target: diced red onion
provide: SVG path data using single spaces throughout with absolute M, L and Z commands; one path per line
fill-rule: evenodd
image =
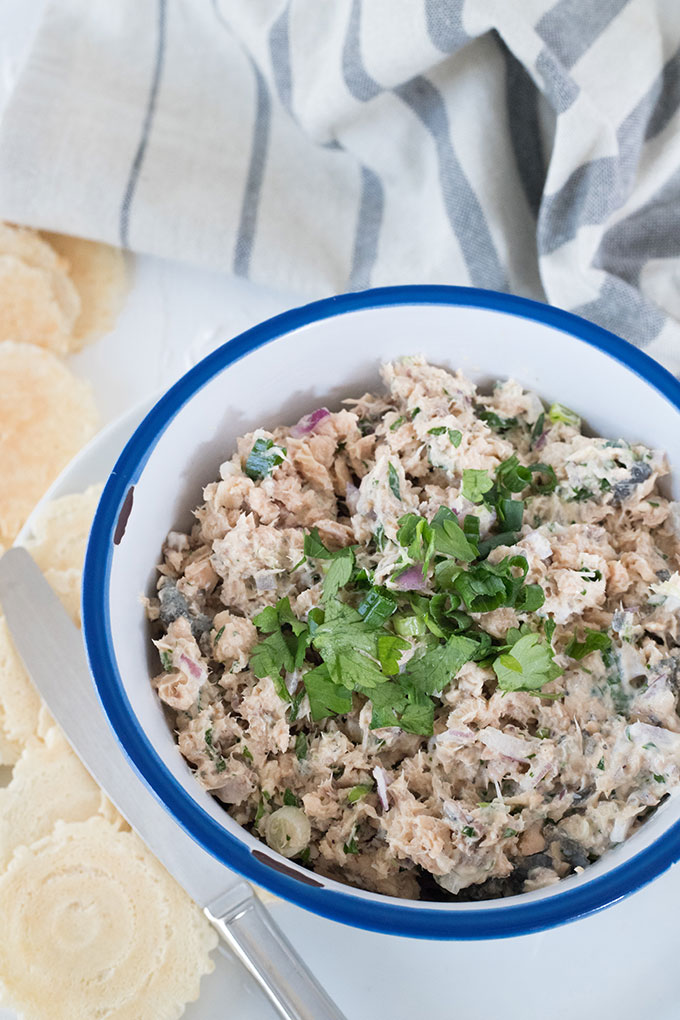
M 299 438 L 312 432 L 324 418 L 330 414 L 329 409 L 322 407 L 304 416 L 290 430 L 290 435 L 295 438 Z
M 427 589 L 427 581 L 423 576 L 422 566 L 416 565 L 412 565 L 405 570 L 394 582 L 396 588 L 403 590 L 409 590 L 422 591 Z
M 550 763 L 545 763 L 539 766 L 534 763 L 533 776 L 526 775 L 526 776 L 521 784 L 523 790 L 528 790 L 533 789 L 544 779 L 547 774 L 551 771 L 552 767 Z
M 388 781 L 385 770 L 378 766 L 376 766 L 372 773 L 376 783 L 376 790 L 384 811 L 389 811 L 389 805 L 387 789 Z
M 193 660 L 190 657 L 183 653 L 180 657 L 180 662 L 186 666 L 186 670 L 196 679 L 202 679 L 205 674 L 204 668 Z
M 456 741 L 467 742 L 474 739 L 475 735 L 474 731 L 466 727 L 462 727 L 458 728 L 448 728 L 438 739 L 445 743 Z
M 533 446 L 534 450 L 538 450 L 542 448 L 545 444 L 547 440 L 547 431 L 543 431 L 536 441 Z
M 485 727 L 478 735 L 478 739 L 490 749 L 516 761 L 526 761 L 531 748 L 528 742 L 524 740 L 505 733 L 493 727 Z

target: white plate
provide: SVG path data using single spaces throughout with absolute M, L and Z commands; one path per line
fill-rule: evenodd
M 473 1020 L 528 1020 L 614 1017 L 618 1020 L 638 1020 L 645 1015 L 660 1020 L 677 1020 L 677 904 L 680 900 L 680 866 L 676 865 L 647 888 L 600 914 L 553 931 L 504 941 L 463 943 L 421 942 L 355 930 L 313 915 L 280 900 L 270 905 L 274 917 L 350 1020 L 384 1016 L 397 1020 L 425 1017 L 429 1020 L 452 1020 L 452 1016 Z M 203 981 L 199 1001 L 187 1007 L 186 1020 L 213 1020 L 226 1015 L 242 1020 L 274 1020 L 274 1013 L 242 969 L 225 954 L 219 953 L 215 972 Z M 133 429 L 147 409 L 147 405 L 127 414 L 101 433 L 67 468 L 45 498 L 65 495 L 105 479 Z M 9 1020 L 13 1015 L 0 1010 L 0 1020 Z

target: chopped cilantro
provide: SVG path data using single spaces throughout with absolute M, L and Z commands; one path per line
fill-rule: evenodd
M 272 474 L 273 469 L 284 461 L 286 454 L 286 449 L 275 445 L 271 439 L 266 439 L 261 437 L 255 441 L 245 464 L 245 474 L 253 480 L 260 480 Z
M 656 782 L 661 783 L 665 783 L 666 781 L 664 776 L 659 774 L 653 774 L 653 777 Z
M 160 653 L 160 657 L 163 668 L 165 672 L 169 672 L 173 670 L 172 652 L 168 650 L 161 650 Z
M 481 503 L 485 494 L 492 488 L 493 482 L 488 473 L 484 470 L 470 469 L 463 469 L 462 495 L 474 503 Z
M 295 752 L 297 759 L 301 761 L 307 758 L 308 754 L 308 741 L 305 733 L 298 733 L 295 742 Z
M 302 665 L 309 638 L 308 626 L 294 616 L 287 597 L 278 601 L 275 607 L 268 606 L 253 618 L 253 622 L 259 630 L 270 635 L 255 647 L 251 655 L 249 666 L 259 680 L 266 676 L 274 680 L 277 691 L 284 700 L 291 700 L 290 695 L 282 683 L 280 675 L 282 670 L 293 672 Z
M 226 762 L 224 758 L 220 758 L 220 759 L 216 761 L 215 766 L 216 772 L 220 773 L 226 769 Z
M 349 689 L 334 682 L 330 677 L 328 668 L 323 664 L 304 674 L 303 681 L 309 700 L 312 719 L 316 721 L 334 715 L 343 715 L 349 713 L 352 708 L 352 695 Z
M 355 565 L 355 554 L 352 546 L 342 548 L 338 550 L 329 550 L 322 541 L 319 535 L 318 529 L 314 526 L 304 538 L 304 552 L 306 557 L 331 561 L 325 573 L 323 589 L 323 601 L 334 598 L 339 590 L 349 582 Z
M 462 829 L 462 834 L 469 838 L 474 839 L 478 838 L 476 831 L 470 826 L 464 826 Z
M 604 757 L 601 757 L 601 758 L 597 764 L 597 769 L 604 771 L 605 769 L 605 762 Z
M 554 618 L 546 618 L 543 626 L 545 635 L 547 640 L 550 645 L 552 645 L 552 639 L 557 625 L 556 624 Z
M 410 659 L 401 675 L 402 679 L 424 694 L 440 694 L 464 664 L 473 658 L 478 646 L 476 641 L 462 636 L 451 636 L 448 641 L 422 653 L 418 653 Z
M 399 477 L 397 471 L 390 461 L 388 464 L 388 479 L 390 490 L 397 500 L 401 500 Z
M 534 691 L 539 689 L 545 684 L 561 675 L 563 671 L 554 661 L 552 649 L 541 643 L 537 634 L 529 633 L 519 638 L 512 646 L 511 651 L 500 655 L 494 660 L 493 667 L 497 677 L 499 686 L 503 691 Z
M 573 490 L 572 495 L 568 501 L 571 502 L 583 502 L 593 498 L 593 492 L 589 489 L 585 487 L 580 487 Z
M 372 785 L 359 784 L 350 789 L 347 798 L 348 803 L 355 803 L 372 791 Z
M 575 636 L 571 638 L 565 649 L 565 654 L 574 659 L 580 660 L 592 652 L 598 650 L 602 651 L 603 653 L 608 652 L 612 644 L 611 639 L 606 633 L 588 629 L 586 629 L 586 636 L 583 642 L 578 641 Z
M 432 520 L 431 525 L 433 536 L 434 549 L 440 554 L 453 557 L 460 561 L 468 563 L 474 560 L 478 554 L 478 550 L 472 534 L 466 534 L 465 530 L 460 525 L 453 511 L 445 507 L 440 507 Z
M 385 633 L 378 636 L 377 649 L 378 658 L 384 673 L 388 676 L 395 676 L 399 671 L 399 661 L 402 652 L 410 648 L 410 644 L 402 637 Z
M 359 848 L 356 840 L 353 834 L 350 839 L 347 843 L 343 844 L 343 849 L 345 854 L 350 854 L 355 855 L 359 853 Z
M 508 827 L 504 830 L 502 838 L 510 838 L 518 835 L 518 831 Z
M 385 544 L 385 536 L 383 524 L 379 524 L 374 533 L 374 540 L 378 551 L 383 551 Z
M 300 799 L 287 787 L 284 792 L 283 798 L 283 802 L 285 806 L 289 806 L 300 807 L 301 803 Z
M 246 745 L 244 745 L 241 751 L 243 756 L 246 760 L 253 761 L 253 756 L 252 754 Z
M 518 421 L 517 417 L 505 418 L 500 417 L 496 412 L 486 409 L 477 407 L 477 416 L 483 421 L 494 431 L 499 433 L 503 433 L 518 426 Z

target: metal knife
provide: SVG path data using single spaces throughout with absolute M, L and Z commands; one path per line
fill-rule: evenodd
M 93 686 L 81 635 L 27 551 L 17 546 L 7 551 L 0 560 L 0 603 L 19 654 L 33 682 L 81 761 L 140 837 L 199 906 L 224 941 L 255 978 L 284 1020 L 345 1020 L 255 896 L 250 885 L 207 853 L 175 823 L 129 764 L 106 719 Z M 35 641 L 35 619 L 40 620 L 41 641 Z

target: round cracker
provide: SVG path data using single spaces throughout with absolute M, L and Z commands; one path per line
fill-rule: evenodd
M 53 271 L 62 271 L 65 275 L 68 271 L 68 262 L 36 231 L 29 228 L 16 226 L 8 223 L 0 222 L 0 254 L 16 256 L 28 265 Z
M 71 568 L 64 570 L 56 570 L 49 568 L 43 571 L 45 577 L 76 626 L 80 627 L 82 623 L 81 614 L 81 604 L 82 570 Z
M 34 230 L 5 223 L 0 223 L 0 254 L 17 257 L 28 266 L 45 271 L 53 297 L 61 313 L 66 328 L 65 346 L 64 350 L 59 350 L 51 344 L 42 344 L 56 350 L 57 353 L 65 353 L 71 346 L 69 335 L 81 311 L 81 303 L 79 293 L 69 275 L 69 262 Z M 22 340 L 22 336 L 16 333 L 0 339 Z M 29 337 L 27 342 L 38 342 Z M 30 318 L 26 323 L 26 327 L 30 327 Z M 11 295 L 6 296 L 4 300 L 11 299 Z
M 85 492 L 70 494 L 47 503 L 35 514 L 32 523 L 32 534 L 24 544 L 42 570 L 55 570 L 82 569 L 91 524 L 103 487 L 99 484 L 89 487 Z
M 70 332 L 76 317 L 65 313 L 54 287 L 53 274 L 48 270 L 30 265 L 14 255 L 0 254 L 0 340 L 15 340 L 48 348 L 59 354 L 67 354 L 70 343 Z
M 41 701 L 23 666 L 15 649 L 5 620 L 0 616 L 0 726 L 7 741 L 18 747 L 23 747 L 31 736 L 37 732 Z
M 0 941 L 0 981 L 7 1001 L 28 1020 L 89 1020 L 96 1016 L 115 1016 L 116 1020 L 136 1020 L 140 1017 L 179 1017 L 185 1003 L 198 997 L 200 977 L 214 968 L 208 952 L 216 945 L 216 934 L 196 907 L 132 832 L 115 831 L 102 817 L 83 822 L 57 823 L 51 835 L 27 848 L 17 850 L 0 882 L 0 915 L 3 919 L 3 937 Z
M 53 726 L 46 734 L 44 741 L 34 737 L 29 740 L 14 768 L 10 784 L 4 789 L 0 789 L 0 870 L 4 870 L 16 848 L 23 845 L 28 846 L 49 834 L 57 821 L 85 821 L 101 809 L 104 797 L 99 788 L 72 750 L 58 728 Z
M 97 417 L 93 396 L 88 384 L 76 378 L 64 364 L 49 351 L 31 345 L 6 341 L 0 344 L 0 487 L 0 543 L 11 544 L 30 511 L 51 483 L 74 455 L 94 434 Z
M 43 237 L 69 265 L 69 275 L 79 295 L 82 307 L 72 331 L 71 350 L 78 350 L 85 344 L 112 329 L 128 288 L 128 272 L 124 254 L 120 249 L 101 243 L 53 233 L 43 233 Z

